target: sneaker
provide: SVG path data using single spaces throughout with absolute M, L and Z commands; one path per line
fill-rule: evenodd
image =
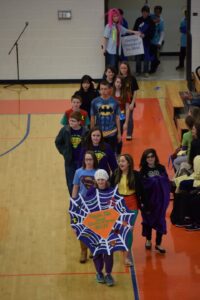
M 159 253 L 164 254 L 166 253 L 166 250 L 159 245 L 156 245 L 155 248 Z
M 132 140 L 132 136 L 127 136 L 126 139 L 128 141 Z
M 113 286 L 114 284 L 114 280 L 112 276 L 113 275 L 107 274 L 105 277 L 105 282 L 107 286 Z
M 200 225 L 194 224 L 195 225 L 191 225 L 191 226 L 186 228 L 187 231 L 200 231 Z
M 149 73 L 144 73 L 144 77 L 147 78 L 149 77 Z
M 98 283 L 103 283 L 101 284 L 105 283 L 105 279 L 103 273 L 97 273 L 96 275 L 96 279 Z
M 186 228 L 184 229 L 188 229 L 194 226 L 194 224 L 186 224 L 184 227 Z
M 146 240 L 145 247 L 147 250 L 150 250 L 152 246 L 151 240 Z
M 149 74 L 153 74 L 156 73 L 156 70 L 151 70 L 150 69 Z
M 133 262 L 128 258 L 127 259 L 126 257 L 124 262 L 125 266 L 129 266 L 129 267 L 133 266 Z

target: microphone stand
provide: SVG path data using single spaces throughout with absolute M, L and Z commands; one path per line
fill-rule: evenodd
M 25 26 L 18 37 L 17 40 L 16 40 L 8 53 L 9 56 L 14 48 L 14 46 L 16 50 L 16 54 L 17 70 L 17 80 L 18 82 L 20 78 L 19 75 L 19 61 L 18 46 L 18 42 L 20 38 L 26 29 L 29 24 L 27 21 L 25 24 Z M 22 86 L 26 89 L 28 89 L 28 87 L 26 85 L 22 84 L 20 85 Z M 6 88 L 10 86 L 15 84 L 10 84 L 6 86 L 3 87 Z

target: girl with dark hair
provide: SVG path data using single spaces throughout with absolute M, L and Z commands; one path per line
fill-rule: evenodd
M 166 211 L 169 203 L 170 195 L 170 185 L 168 177 L 166 170 L 164 166 L 160 164 L 159 159 L 155 150 L 150 148 L 144 151 L 141 158 L 140 165 L 140 175 L 144 191 L 143 197 L 146 204 L 148 208 L 146 211 L 142 211 L 142 227 L 143 225 L 142 235 L 146 237 L 146 241 L 145 246 L 146 249 L 151 249 L 152 245 L 151 241 L 152 235 L 152 229 L 156 230 L 156 242 L 155 249 L 160 253 L 164 253 L 167 251 L 161 247 L 162 238 L 163 234 L 166 234 L 166 219 L 165 221 Z
M 116 70 L 113 66 L 109 65 L 108 66 L 107 65 L 103 75 L 103 80 L 105 80 L 109 83 L 110 87 L 113 87 L 113 85 L 116 75 L 117 75 L 117 71 Z
M 111 95 L 112 93 L 112 89 L 114 82 L 115 76 L 116 78 L 117 73 L 116 69 L 111 65 L 107 65 L 104 72 L 102 79 L 104 81 L 108 82 L 110 90 L 111 90 Z M 97 87 L 98 92 L 100 89 L 100 82 Z
M 129 94 L 131 99 L 129 107 L 129 112 L 130 110 L 129 116 L 127 132 L 127 136 L 126 139 L 128 140 L 132 140 L 133 128 L 134 127 L 133 120 L 133 110 L 135 106 L 136 92 L 139 88 L 136 78 L 131 73 L 130 67 L 128 63 L 129 62 L 123 62 L 120 64 L 119 71 L 119 75 L 121 75 L 124 79 L 124 83 L 125 89 L 127 94 Z
M 100 168 L 106 170 L 110 175 L 117 167 L 117 163 L 115 154 L 111 148 L 108 144 L 104 142 L 104 140 L 102 132 L 98 127 L 93 127 L 95 128 L 92 128 L 87 136 L 87 137 L 80 153 L 79 160 L 79 165 L 81 165 L 83 160 L 84 155 L 87 150 L 93 151 L 95 154 L 97 158 L 98 164 L 98 168 Z
M 143 192 L 142 187 L 139 176 L 139 172 L 135 171 L 134 168 L 134 163 L 132 158 L 131 155 L 127 154 L 121 154 L 118 160 L 118 167 L 115 171 L 111 178 L 111 184 L 114 188 L 117 184 L 118 186 L 118 191 L 120 195 L 122 195 L 125 201 L 126 206 L 132 211 L 134 211 L 137 215 L 138 209 L 139 207 L 144 206 L 141 203 L 142 194 Z M 130 266 L 132 266 L 131 256 L 131 252 L 130 250 L 127 252 L 125 252 L 125 265 Z M 132 241 L 132 237 L 129 242 L 129 249 L 131 249 Z
M 72 198 L 76 198 L 78 196 L 79 192 L 83 197 L 86 196 L 88 190 L 93 186 L 94 186 L 94 175 L 97 169 L 98 163 L 97 159 L 93 151 L 86 151 L 84 155 L 83 164 L 82 162 L 82 167 L 76 170 L 73 182 Z M 80 240 L 81 252 L 80 259 L 80 263 L 85 263 L 87 260 L 87 246 L 81 241 Z M 89 257 L 92 257 L 91 253 Z
M 113 94 L 111 95 L 115 98 L 114 99 L 118 101 L 120 108 L 120 123 L 121 135 L 123 135 L 123 131 L 126 131 L 128 126 L 129 116 L 129 112 L 130 112 L 129 108 L 130 104 L 130 96 L 124 86 L 123 76 L 117 75 L 114 81 L 113 90 Z M 121 154 L 122 146 L 122 140 L 118 145 L 117 150 L 117 154 Z
M 93 79 L 88 75 L 84 75 L 81 79 L 80 89 L 74 93 L 77 95 L 81 96 L 82 100 L 82 102 L 80 108 L 86 111 L 87 111 L 89 118 L 90 116 L 90 106 L 93 99 L 99 96 L 99 94 L 97 90 L 96 90 L 94 86 Z

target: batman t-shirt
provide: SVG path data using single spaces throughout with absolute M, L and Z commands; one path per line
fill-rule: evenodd
M 104 137 L 111 136 L 115 135 L 117 132 L 116 120 L 116 116 L 120 116 L 120 110 L 118 102 L 112 97 L 110 97 L 106 100 L 100 97 L 97 97 L 92 101 L 91 106 L 91 116 L 95 116 L 95 125 L 99 127 L 102 131 Z

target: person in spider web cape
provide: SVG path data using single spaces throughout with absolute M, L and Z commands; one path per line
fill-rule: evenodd
M 109 177 L 107 172 L 101 168 L 95 172 L 96 188 L 91 188 L 84 198 L 80 193 L 77 199 L 71 199 L 69 211 L 71 219 L 71 226 L 76 232 L 77 238 L 84 242 L 90 249 L 93 254 L 93 260 L 97 273 L 96 278 L 98 283 L 105 283 L 109 286 L 114 285 L 114 280 L 111 274 L 113 266 L 113 251 L 128 251 L 128 242 L 130 238 L 132 227 L 136 218 L 136 214 L 128 209 L 125 204 L 124 199 L 118 193 L 117 188 L 111 188 L 108 181 Z M 103 270 L 104 266 L 106 274 L 104 277 Z

